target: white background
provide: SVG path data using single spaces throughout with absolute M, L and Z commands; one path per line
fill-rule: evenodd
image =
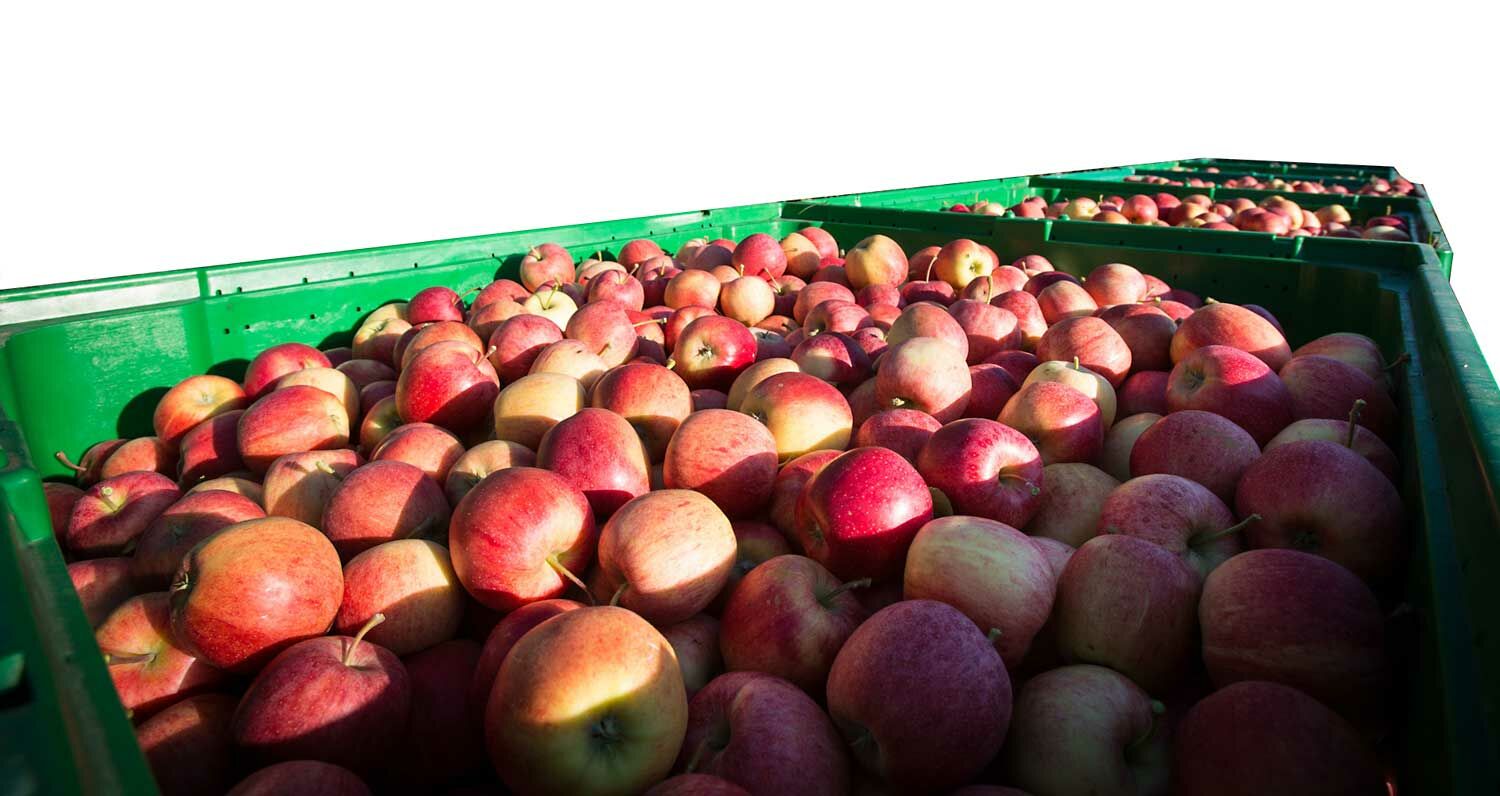
M 1496 206 L 1500 167 L 1493 154 L 1492 26 L 1436 4 L 1154 3 L 905 4 L 889 15 L 864 4 L 756 3 L 751 7 L 615 4 L 596 11 L 552 1 L 502 9 L 475 4 L 265 3 L 238 6 L 35 3 L 0 20 L 0 159 L 0 288 L 797 197 L 1198 156 L 1393 164 L 1429 189 L 1456 252 L 1454 286 L 1492 362 L 1500 363 L 1500 315 L 1486 307 L 1496 285 Z

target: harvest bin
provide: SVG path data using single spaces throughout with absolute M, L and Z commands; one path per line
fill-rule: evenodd
M 739 238 L 762 231 L 779 237 L 811 223 L 823 226 L 846 246 L 876 231 L 892 236 L 909 251 L 965 234 L 996 249 L 1004 260 L 1035 252 L 1075 275 L 1110 261 L 1128 262 L 1177 286 L 1227 300 L 1261 303 L 1277 312 L 1294 344 L 1334 331 L 1364 332 L 1379 342 L 1388 357 L 1409 354 L 1410 362 L 1395 372 L 1401 420 L 1401 488 L 1411 519 L 1411 552 L 1403 608 L 1396 609 L 1392 635 L 1400 678 L 1390 697 L 1400 728 L 1388 753 L 1407 792 L 1500 793 L 1500 612 L 1500 586 L 1490 572 L 1500 563 L 1500 514 L 1496 486 L 1500 465 L 1500 393 L 1430 248 L 1415 244 L 1390 247 L 1391 256 L 1371 258 L 1331 246 L 1319 263 L 1278 254 L 1272 244 L 1293 243 L 1229 235 L 1165 236 L 1170 230 L 948 215 L 956 227 L 926 228 L 897 222 L 937 215 L 799 203 L 772 203 L 260 262 L 0 293 L 0 457 L 0 503 L 7 535 L 0 547 L 0 784 L 5 792 L 150 792 L 153 786 L 53 541 L 40 481 L 69 475 L 51 456 L 57 450 L 75 457 L 99 438 L 150 434 L 152 409 L 167 387 L 205 370 L 239 379 L 250 356 L 277 342 L 300 341 L 322 346 L 346 344 L 357 322 L 377 306 L 437 283 L 462 291 L 514 273 L 520 255 L 534 244 L 553 240 L 580 256 L 615 252 L 631 238 L 652 238 L 669 250 L 696 236 Z M 1254 240 L 1264 251 L 1229 240 Z

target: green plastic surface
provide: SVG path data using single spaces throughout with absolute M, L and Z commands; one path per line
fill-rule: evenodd
M 60 449 L 75 457 L 96 439 L 150 434 L 150 414 L 159 395 L 185 376 L 208 371 L 239 378 L 249 357 L 273 343 L 295 340 L 325 346 L 346 343 L 359 319 L 384 302 L 408 298 L 422 287 L 441 283 L 461 291 L 512 273 L 519 256 L 536 242 L 559 241 L 578 256 L 616 252 L 627 240 L 649 236 L 669 250 L 694 237 L 740 238 L 757 231 L 780 236 L 811 223 L 826 227 L 845 247 L 876 231 L 891 235 L 910 251 L 964 234 L 993 247 L 1006 261 L 1030 252 L 1047 256 L 1060 268 L 1079 275 L 1104 262 L 1128 262 L 1177 286 L 1224 300 L 1259 303 L 1277 313 L 1294 345 L 1331 331 L 1360 331 L 1378 340 L 1389 359 L 1406 352 L 1412 360 L 1394 372 L 1401 414 L 1401 488 L 1411 520 L 1411 561 L 1391 644 L 1400 662 L 1398 686 L 1390 694 L 1401 728 L 1389 749 L 1405 792 L 1500 793 L 1500 653 L 1500 583 L 1490 573 L 1500 560 L 1500 510 L 1496 488 L 1500 454 L 1500 393 L 1430 247 L 1402 244 L 1379 250 L 1333 246 L 1318 257 L 1348 256 L 1348 266 L 1304 259 L 1310 245 L 1351 242 L 1309 240 L 1296 252 L 1277 249 L 1295 241 L 1235 233 L 1166 236 L 1167 229 L 869 209 L 845 205 L 798 203 L 757 205 L 193 270 L 155 277 L 164 281 L 192 280 L 194 296 L 151 306 L 128 306 L 139 280 L 109 280 L 84 286 L 99 312 L 55 318 L 47 306 L 57 287 L 0 293 L 0 307 L 28 320 L 0 331 L 0 453 L 6 459 L 0 482 L 7 536 L 0 548 L 0 662 L 24 656 L 17 685 L 0 694 L 0 786 L 8 792 L 148 792 L 149 779 L 52 539 L 39 479 L 65 475 L 50 454 Z M 941 222 L 932 228 L 895 223 L 914 219 Z

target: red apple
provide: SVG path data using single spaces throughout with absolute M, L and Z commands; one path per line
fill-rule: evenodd
M 1081 365 L 1105 377 L 1112 387 L 1119 387 L 1131 369 L 1132 358 L 1130 349 L 1123 338 L 1104 320 L 1094 317 L 1081 317 L 1062 320 L 1049 328 L 1037 345 L 1036 354 L 1041 361 L 1054 360 L 1068 362 L 1077 359 Z
M 480 655 L 480 646 L 472 640 L 459 639 L 445 642 L 404 659 L 412 694 L 411 709 L 401 745 L 401 752 L 394 765 L 401 782 L 411 784 L 407 787 L 427 787 L 461 778 L 483 769 L 485 763 L 482 738 L 475 730 L 479 706 L 467 701 L 467 692 Z
M 1135 371 L 1168 371 L 1171 365 L 1170 344 L 1177 327 L 1171 318 L 1157 307 L 1144 304 L 1120 304 L 1101 311 L 1099 317 L 1111 326 L 1125 343 L 1130 353 L 1130 368 Z
M 843 450 L 847 445 L 853 430 L 853 417 L 849 401 L 833 386 L 813 376 L 798 372 L 773 374 L 749 389 L 738 410 L 764 424 L 774 439 L 778 460 L 786 461 L 816 450 Z
M 404 421 L 409 423 L 428 422 L 459 433 L 467 431 L 481 423 L 499 392 L 499 379 L 494 368 L 482 353 L 455 341 L 438 343 L 421 350 L 401 372 L 397 387 L 396 398 L 398 410 Z
M 437 484 L 442 484 L 446 479 L 448 471 L 464 452 L 463 444 L 449 431 L 429 423 L 408 423 L 393 430 L 371 453 L 371 461 L 400 461 L 414 466 L 421 470 Z
M 1385 439 L 1394 439 L 1398 428 L 1398 411 L 1383 383 L 1372 378 L 1355 366 L 1341 360 L 1314 354 L 1303 354 L 1287 361 L 1278 374 L 1291 395 L 1293 417 L 1297 419 L 1346 419 L 1356 401 L 1362 402 L 1355 421 Z
M 908 262 L 905 254 L 898 243 L 884 235 L 877 234 L 863 239 L 846 253 L 844 266 L 852 287 L 857 290 L 871 284 L 889 284 L 898 285 L 907 279 L 908 271 Z
M 447 549 L 437 543 L 423 539 L 403 539 L 380 544 L 354 556 L 344 568 L 344 596 L 332 629 L 343 636 L 357 632 L 378 613 L 387 619 L 371 628 L 365 637 L 402 657 L 448 641 L 457 634 L 466 602 L 466 595 L 453 573 Z
M 755 361 L 757 345 L 754 337 L 742 323 L 721 316 L 711 315 L 693 320 L 682 332 L 673 349 L 674 370 L 692 389 L 705 388 L 727 390 L 737 375 Z
M 694 412 L 680 425 L 668 446 L 664 462 L 664 484 L 671 489 L 692 489 L 709 498 L 730 518 L 743 518 L 759 511 L 769 499 L 777 472 L 778 457 L 776 440 L 766 426 L 746 414 L 725 409 L 713 409 Z
M 1236 488 L 1243 473 L 1260 455 L 1260 449 L 1250 434 L 1225 417 L 1205 411 L 1184 410 L 1166 415 L 1139 436 L 1131 453 L 1130 472 L 1137 476 L 1160 473 L 1182 476 L 1206 487 L 1224 503 L 1233 504 Z
M 224 377 L 212 375 L 200 375 L 185 379 L 162 396 L 153 415 L 153 426 L 156 436 L 170 445 L 176 446 L 187 432 L 204 421 L 229 411 L 244 409 L 248 404 L 248 399 L 240 385 Z
M 1215 568 L 1244 549 L 1239 532 L 1259 518 L 1250 517 L 1238 524 L 1227 505 L 1202 485 L 1177 475 L 1155 474 L 1131 479 L 1113 490 L 1104 504 L 1097 527 L 1101 533 L 1130 535 L 1150 541 L 1177 555 L 1203 578 Z
M 810 227 L 799 228 L 798 233 L 811 241 L 823 258 L 837 257 L 839 253 L 839 247 L 834 237 L 821 227 Z
M 299 760 L 275 764 L 259 770 L 244 779 L 229 792 L 228 796 L 370 796 L 371 791 L 359 776 L 341 766 L 310 760 Z
M 372 452 L 397 428 L 403 425 L 393 391 L 391 394 L 375 402 L 367 411 L 361 422 L 358 435 L 360 452 L 368 454 Z
M 771 522 L 790 539 L 795 539 L 796 507 L 807 481 L 828 463 L 839 456 L 842 451 L 825 449 L 811 452 L 795 458 L 783 465 L 773 485 L 769 511 Z
M 127 440 L 111 453 L 104 461 L 99 470 L 98 479 L 108 479 L 131 472 L 144 471 L 155 472 L 171 477 L 177 476 L 174 467 L 177 458 L 172 447 L 159 438 L 153 436 Z
M 181 497 L 181 492 L 172 480 L 156 472 L 136 471 L 104 479 L 91 487 L 76 501 L 64 535 L 66 548 L 81 557 L 91 558 L 120 554 L 130 547 L 163 512 Z
M 734 562 L 736 540 L 730 522 L 721 510 L 703 495 L 689 490 L 667 489 L 649 493 L 627 503 L 603 526 L 598 543 L 598 564 L 590 587 L 595 599 L 628 608 L 658 626 L 682 621 L 702 611 L 724 586 Z
M 816 244 L 806 235 L 795 232 L 787 235 L 780 243 L 786 263 L 785 273 L 804 280 L 810 277 L 817 269 L 822 256 Z
M 1161 419 L 1162 415 L 1151 413 L 1140 413 L 1120 419 L 1106 434 L 1099 459 L 1100 467 L 1118 481 L 1128 480 L 1132 477 L 1131 460 L 1135 444 L 1144 432 Z
M 963 416 L 972 391 L 972 384 L 962 352 L 942 340 L 929 337 L 914 337 L 891 347 L 884 357 L 876 378 L 877 399 L 882 406 L 892 408 L 912 408 L 932 415 L 941 422 L 948 422 Z
M 1045 484 L 1036 513 L 1024 527 L 1027 533 L 1033 536 L 1057 540 L 1075 549 L 1098 534 L 1101 512 L 1109 496 L 1121 483 L 1114 476 L 1092 465 L 1084 463 L 1059 463 L 1043 467 L 1041 480 Z
M 68 574 L 90 626 L 96 627 L 123 602 L 136 594 L 134 581 L 131 575 L 132 561 L 129 557 L 105 557 L 72 562 L 67 567 Z
M 237 424 L 239 453 L 244 464 L 254 473 L 263 474 L 275 459 L 285 454 L 344 447 L 348 443 L 350 430 L 349 417 L 342 401 L 322 390 L 302 384 L 272 391 L 256 401 L 240 416 Z
M 1167 392 L 1168 409 L 1172 412 L 1193 409 L 1209 411 L 1224 416 L 1248 432 L 1257 444 L 1264 444 L 1291 422 L 1291 397 L 1286 387 L 1272 370 L 1255 356 L 1230 346 L 1210 345 L 1191 351 L 1177 363 L 1168 379 Z
M 1319 355 L 1337 359 L 1355 367 L 1378 383 L 1384 383 L 1386 376 L 1386 362 L 1378 344 L 1368 337 L 1358 334 L 1345 332 L 1325 335 L 1309 342 L 1293 351 L 1291 355 L 1293 359 L 1308 355 Z
M 813 282 L 804 287 L 797 295 L 792 314 L 795 321 L 799 324 L 805 323 L 811 311 L 826 301 L 836 300 L 848 302 L 857 306 L 854 293 L 844 286 L 833 282 Z
M 136 730 L 136 738 L 149 765 L 154 779 L 163 796 L 192 796 L 196 794 L 225 792 L 233 783 L 234 749 L 230 735 L 230 724 L 238 699 L 227 694 L 202 694 L 179 701 L 139 725 Z
M 891 347 L 918 337 L 934 338 L 950 344 L 963 358 L 968 359 L 970 354 L 969 336 L 959 321 L 942 306 L 926 301 L 919 301 L 906 306 L 887 334 L 887 342 Z M 990 320 L 1003 320 L 1003 317 L 996 316 Z
M 524 605 L 508 614 L 496 624 L 489 634 L 476 664 L 466 700 L 482 714 L 484 705 L 488 702 L 491 691 L 503 663 L 517 642 L 532 629 L 555 616 L 582 607 L 581 603 L 565 599 L 547 599 Z
M 1238 305 L 1223 303 L 1211 303 L 1197 310 L 1183 320 L 1171 342 L 1170 353 L 1174 363 L 1180 362 L 1192 351 L 1202 347 L 1219 345 L 1232 347 L 1253 354 L 1274 371 L 1278 371 L 1290 359 L 1290 349 L 1283 334 L 1266 320 L 1250 310 Z
M 236 410 L 220 414 L 193 427 L 180 439 L 178 465 L 179 483 L 185 487 L 196 483 L 246 469 L 238 451 L 238 421 L 244 412 Z M 90 483 L 80 476 L 79 482 L 82 487 Z
M 324 354 L 313 347 L 300 343 L 284 343 L 264 350 L 253 359 L 247 368 L 243 385 L 245 393 L 252 402 L 271 390 L 277 379 L 288 373 L 310 367 L 332 367 Z
M 215 688 L 227 680 L 226 674 L 182 649 L 175 640 L 170 626 L 170 598 L 166 592 L 154 592 L 129 598 L 117 607 L 97 628 L 95 637 L 122 705 L 133 718 L 144 718 L 188 696 Z
M 1084 462 L 1095 460 L 1102 448 L 1103 436 L 1102 415 L 1097 404 L 1077 390 L 1059 382 L 1039 381 L 1023 386 L 1007 403 L 999 418 L 1000 422 L 1022 433 L 1036 446 L 1044 464 L 1073 461 Z
M 883 447 L 893 450 L 915 465 L 919 453 L 928 440 L 942 425 L 929 414 L 909 409 L 890 409 L 875 415 L 862 424 L 854 437 L 855 447 Z
M 698 614 L 686 620 L 663 627 L 660 631 L 672 647 L 682 673 L 685 689 L 689 699 L 715 677 L 723 672 L 723 662 L 719 647 L 719 621 L 708 614 Z
M 328 500 L 324 511 L 322 530 L 345 559 L 391 540 L 415 538 L 441 539 L 448 526 L 449 516 L 448 503 L 441 487 L 418 468 L 403 462 L 389 460 L 371 462 L 354 470 L 344 478 Z
M 933 502 L 927 486 L 911 464 L 894 452 L 883 448 L 856 448 L 827 463 L 806 485 L 796 510 L 797 535 L 805 552 L 842 579 L 883 578 L 899 574 L 912 539 L 923 524 L 932 518 Z
M 1118 416 L 1123 417 L 1144 413 L 1167 414 L 1166 388 L 1170 375 L 1168 371 L 1146 370 L 1138 370 L 1126 378 L 1116 392 Z
M 756 233 L 746 237 L 737 244 L 731 257 L 731 265 L 744 276 L 758 276 L 762 274 L 775 278 L 780 277 L 788 268 L 788 258 L 780 242 L 771 236 L 763 233 Z
M 1362 426 L 1350 424 L 1347 420 L 1315 419 L 1296 420 L 1265 445 L 1264 451 L 1299 440 L 1316 439 L 1331 441 L 1342 444 L 1363 456 L 1379 469 L 1394 484 L 1399 480 L 1400 464 L 1393 450 L 1373 432 Z
M 953 422 L 935 432 L 917 457 L 917 467 L 928 485 L 942 492 L 959 512 L 987 518 L 1017 527 L 1024 527 L 1040 506 L 1043 483 L 1042 461 L 1037 450 L 1028 439 L 1016 430 L 995 421 L 975 418 Z
M 214 490 L 188 494 L 168 507 L 136 541 L 131 560 L 131 575 L 139 589 L 153 591 L 167 589 L 182 559 L 196 544 L 229 525 L 266 516 L 260 505 L 246 497 L 226 491 Z
M 976 241 L 965 239 L 956 239 L 944 245 L 936 255 L 932 264 L 932 269 L 937 278 L 949 284 L 956 290 L 961 290 L 976 278 L 988 275 L 999 265 Z

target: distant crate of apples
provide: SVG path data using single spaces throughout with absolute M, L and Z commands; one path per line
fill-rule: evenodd
M 693 240 L 671 255 L 647 239 L 626 243 L 612 262 L 537 245 L 515 275 L 465 296 L 439 284 L 369 314 L 346 349 L 280 343 L 255 356 L 240 382 L 209 374 L 186 379 L 160 398 L 151 438 L 99 441 L 74 462 L 78 485 L 46 485 L 57 538 L 121 699 L 164 793 L 357 793 L 385 790 L 592 794 L 1088 793 L 1317 794 L 1385 792 L 1391 673 L 1383 626 L 1408 551 L 1394 444 L 1399 423 L 1384 351 L 1357 333 L 1288 343 L 1272 308 L 1213 301 L 1116 262 L 1076 277 L 1024 252 L 1009 262 L 971 239 L 909 253 L 879 234 L 846 250 L 812 226 L 781 239 Z M 1300 230 L 1339 222 L 1284 206 L 1220 208 L 1188 196 L 1168 216 L 1275 217 Z M 1158 218 L 1160 203 L 1139 195 L 1097 214 Z M 1060 207 L 1023 201 L 1023 212 L 1087 217 L 1081 198 Z

